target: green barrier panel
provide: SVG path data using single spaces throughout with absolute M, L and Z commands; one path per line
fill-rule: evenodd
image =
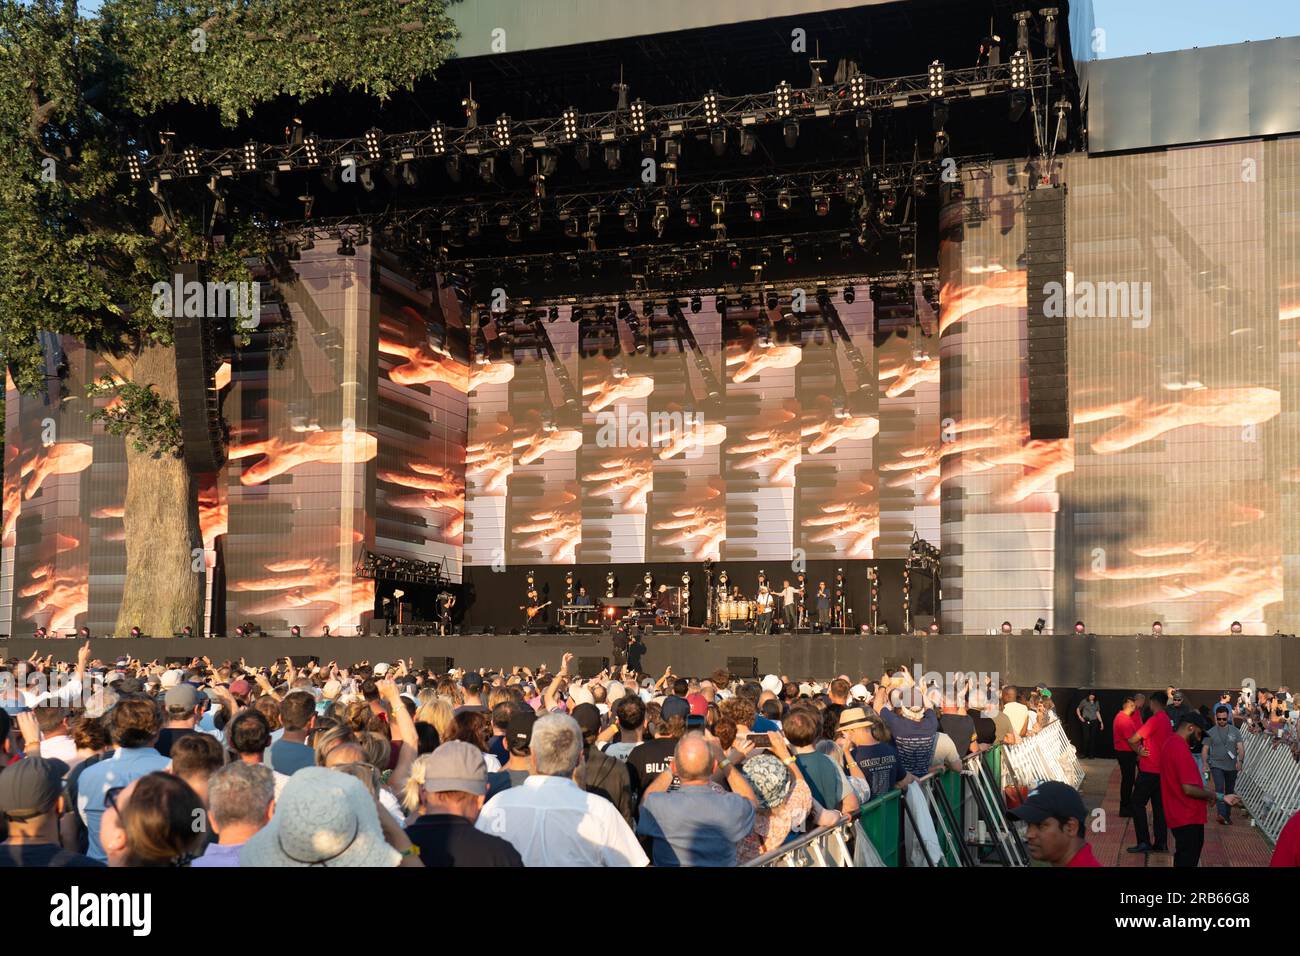
M 964 839 L 962 828 L 962 774 L 944 770 L 938 780 L 938 786 L 942 789 L 952 811 L 955 824 L 954 838 L 958 840 Z M 944 850 L 946 865 L 950 867 L 961 867 L 962 863 L 959 854 L 941 837 L 941 841 L 944 845 Z
M 902 812 L 901 804 L 902 792 L 893 789 L 890 793 L 874 798 L 861 808 L 858 819 L 860 829 L 868 838 L 887 867 L 900 867 L 901 818 Z

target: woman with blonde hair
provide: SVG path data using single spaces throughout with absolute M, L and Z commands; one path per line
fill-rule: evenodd
M 435 699 L 427 703 L 422 702 L 415 715 L 415 722 L 420 723 L 427 723 L 432 725 L 438 733 L 440 741 L 449 739 L 451 726 L 454 714 L 452 706 L 440 697 L 436 697 Z

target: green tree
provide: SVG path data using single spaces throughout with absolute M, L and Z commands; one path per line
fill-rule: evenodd
M 366 91 L 381 100 L 429 75 L 451 54 L 456 33 L 443 0 L 348 0 L 333 5 L 316 0 L 105 0 L 95 16 L 81 16 L 76 0 L 0 0 L 0 353 L 19 389 L 32 392 L 45 387 L 40 332 L 75 336 L 104 359 L 118 383 L 120 405 L 104 425 L 125 440 L 129 473 L 125 522 L 128 575 L 118 620 L 119 634 L 133 623 L 158 636 L 200 622 L 204 577 L 192 571 L 191 551 L 201 545 L 193 477 L 184 466 L 176 426 L 177 371 L 170 320 L 152 311 L 150 288 L 174 275 L 180 262 L 201 262 L 209 279 L 247 282 L 257 257 L 268 255 L 270 235 L 255 222 L 231 217 L 218 241 L 207 228 L 206 209 L 177 207 L 164 214 L 143 185 L 129 180 L 125 157 L 151 146 L 145 136 L 151 114 L 185 104 L 214 111 L 228 127 L 280 96 L 305 100 L 334 91 Z

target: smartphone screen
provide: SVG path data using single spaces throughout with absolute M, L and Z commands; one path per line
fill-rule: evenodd
M 770 736 L 766 733 L 756 734 L 752 733 L 748 735 L 748 740 L 753 743 L 755 747 L 766 748 L 770 748 Z

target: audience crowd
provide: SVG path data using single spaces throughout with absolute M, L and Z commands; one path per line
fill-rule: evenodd
M 979 686 L 919 687 L 906 668 L 874 678 L 795 681 L 780 674 L 741 680 L 722 670 L 704 677 L 640 675 L 623 668 L 582 679 L 566 653 L 560 669 L 434 673 L 409 661 L 296 664 L 287 658 L 269 667 L 197 657 L 182 664 L 92 661 L 87 643 L 74 665 L 33 658 L 0 665 L 0 866 L 734 866 L 758 859 L 814 828 L 843 822 L 874 797 L 907 788 L 936 769 L 961 770 L 964 756 L 1040 734 L 1058 720 L 1050 689 Z M 1069 797 L 1040 787 L 1017 808 L 1038 859 L 1095 866 L 1080 850 L 1084 824 L 1066 825 L 1076 807 Z M 1152 800 L 1148 755 L 1138 756 L 1132 813 Z M 1232 768 L 1213 750 L 1208 767 L 1230 795 Z M 1262 696 L 1242 717 L 1248 726 L 1272 713 Z M 1142 743 L 1144 729 L 1120 714 L 1114 724 Z M 1199 739 L 1195 724 L 1177 732 L 1189 746 Z

